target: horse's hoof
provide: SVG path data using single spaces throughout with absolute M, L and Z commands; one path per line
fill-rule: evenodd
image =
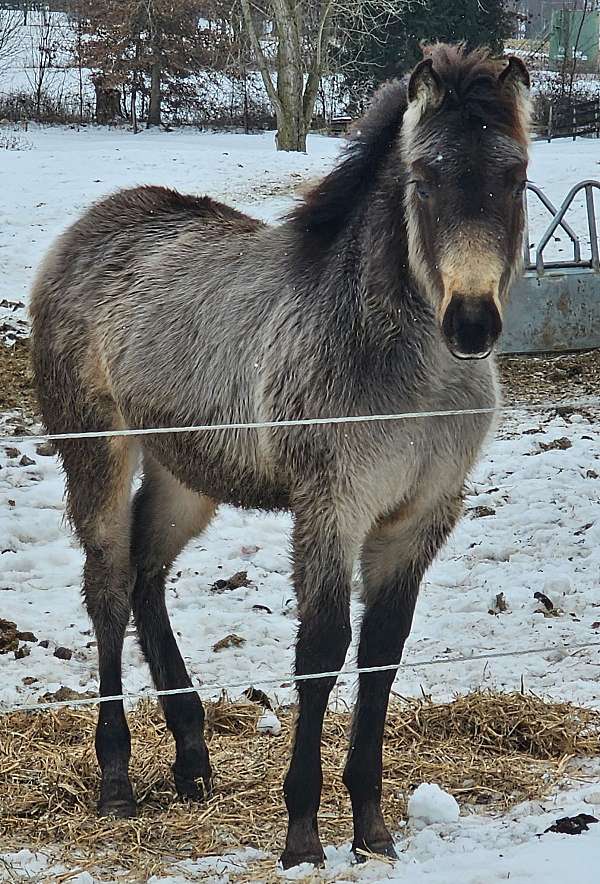
M 195 777 L 180 773 L 174 766 L 173 771 L 176 790 L 179 798 L 192 801 L 200 802 L 210 797 L 212 793 L 212 784 L 210 776 L 206 777 L 202 775 Z
M 291 852 L 286 849 L 281 857 L 281 863 L 284 870 L 286 870 L 304 863 L 310 864 L 316 867 L 324 866 L 325 862 L 325 856 L 323 851 L 317 852 L 312 851 L 304 853 Z
M 363 863 L 372 858 L 383 857 L 394 860 L 398 858 L 393 842 L 382 842 L 369 845 L 364 843 L 360 846 L 353 845 L 352 849 L 357 863 Z
M 111 817 L 117 819 L 123 819 L 132 818 L 137 815 L 137 807 L 134 799 L 110 799 L 106 800 L 101 800 L 98 805 L 98 815 L 101 817 Z
M 207 785 L 202 778 L 194 779 L 175 778 L 175 783 L 177 794 L 180 799 L 197 802 L 201 802 L 210 797 L 212 790 L 210 783 Z

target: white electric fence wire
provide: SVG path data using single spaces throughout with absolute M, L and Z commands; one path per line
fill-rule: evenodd
M 280 685 L 284 683 L 296 683 L 324 678 L 353 677 L 357 675 L 397 670 L 401 668 L 417 669 L 437 665 L 445 665 L 457 663 L 468 663 L 486 660 L 546 653 L 560 653 L 563 659 L 579 651 L 592 648 L 600 648 L 600 642 L 570 645 L 556 645 L 531 648 L 518 651 L 504 651 L 466 656 L 457 656 L 434 659 L 429 659 L 370 667 L 362 667 L 290 676 L 282 675 L 278 677 L 257 678 L 257 683 L 263 685 Z M 149 689 L 144 691 L 99 697 L 87 697 L 68 700 L 8 705 L 0 704 L 0 714 L 6 714 L 17 711 L 33 711 L 93 705 L 115 701 L 129 701 L 150 698 L 164 697 L 194 693 L 200 694 L 200 687 L 189 687 L 166 690 Z M 217 682 L 205 683 L 201 686 L 204 690 L 208 689 L 224 691 L 250 687 L 247 679 L 243 682 L 235 682 L 222 684 Z
M 492 406 L 479 408 L 405 412 L 392 414 L 354 415 L 332 417 L 261 421 L 146 428 L 130 428 L 114 430 L 31 435 L 23 434 L 1 435 L 4 440 L 37 442 L 143 436 L 190 432 L 210 432 L 230 430 L 252 430 L 277 428 L 394 421 L 400 420 L 489 414 L 498 413 L 517 413 L 525 411 L 539 411 L 569 409 L 578 410 L 600 407 L 600 398 L 593 397 L 570 401 L 549 401 L 538 403 L 504 406 Z

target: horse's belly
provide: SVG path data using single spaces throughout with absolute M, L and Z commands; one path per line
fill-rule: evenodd
M 283 480 L 283 473 L 269 469 L 269 464 L 254 447 L 252 441 L 246 438 L 246 445 L 222 435 L 236 431 L 222 431 L 208 434 L 197 433 L 181 434 L 176 437 L 163 436 L 149 437 L 144 444 L 154 457 L 187 488 L 207 495 L 218 502 L 249 509 L 280 510 L 289 508 L 289 488 Z

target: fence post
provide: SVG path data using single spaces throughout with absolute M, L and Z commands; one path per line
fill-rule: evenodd
M 553 104 L 550 104 L 549 109 L 548 117 L 547 134 L 547 138 L 548 142 L 551 142 L 552 138 L 553 114 L 554 109 Z
M 572 124 L 573 128 L 572 139 L 574 142 L 576 139 L 577 113 L 577 105 L 573 103 L 572 108 Z

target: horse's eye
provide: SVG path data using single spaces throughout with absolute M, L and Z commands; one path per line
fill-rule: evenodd
M 419 198 L 424 201 L 430 198 L 432 194 L 432 189 L 430 185 L 424 182 L 420 181 L 415 183 L 416 185 L 416 192 Z
M 515 199 L 521 198 L 525 191 L 527 184 L 526 180 L 518 183 L 514 189 L 514 193 Z

